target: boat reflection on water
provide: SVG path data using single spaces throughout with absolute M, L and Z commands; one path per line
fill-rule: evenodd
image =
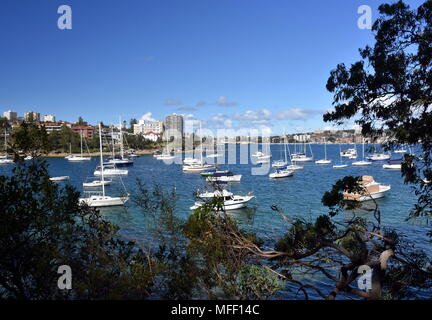
M 257 207 L 244 207 L 246 208 L 237 209 L 226 211 L 226 214 L 237 222 L 238 224 L 243 225 L 251 226 L 254 224 L 254 220 L 257 209 Z

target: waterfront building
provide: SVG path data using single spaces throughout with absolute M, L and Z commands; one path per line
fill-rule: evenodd
M 91 126 L 72 126 L 71 129 L 75 132 L 79 134 L 82 132 L 83 137 L 87 138 L 88 139 L 92 139 L 95 133 L 95 127 Z
M 45 128 L 46 132 L 49 134 L 55 131 L 60 131 L 63 126 L 67 126 L 67 127 L 71 128 L 71 123 L 63 121 L 59 121 L 61 122 L 45 122 L 40 125 L 40 126 Z
M 56 122 L 56 117 L 53 115 L 44 115 L 43 118 L 43 122 L 48 122 L 52 123 Z
M 3 116 L 9 121 L 13 121 L 17 120 L 18 116 L 17 117 L 17 112 L 15 112 L 10 110 L 3 112 Z
M 183 136 L 184 132 L 184 123 L 183 116 L 174 113 L 174 114 L 166 116 L 165 121 L 165 134 L 167 135 L 168 139 L 176 138 L 176 139 L 180 138 L 180 140 Z
M 154 121 L 144 121 L 140 120 L 138 124 L 134 124 L 133 126 L 134 134 L 138 135 L 141 134 L 145 134 L 151 132 L 159 134 L 159 135 L 163 133 L 164 126 L 163 121 L 158 120 Z
M 150 131 L 150 132 L 143 133 L 143 137 L 148 140 L 155 142 L 161 137 L 161 133 L 154 132 Z
M 40 113 L 35 112 L 31 111 L 24 113 L 24 120 L 27 122 L 36 122 L 36 123 L 40 122 Z

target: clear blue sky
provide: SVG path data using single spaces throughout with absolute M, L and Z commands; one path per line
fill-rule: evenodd
M 324 87 L 330 71 L 340 62 L 351 63 L 359 58 L 358 48 L 372 42 L 371 31 L 357 28 L 357 7 L 367 3 L 375 10 L 382 1 L 332 0 L 291 1 L 287 0 L 78 0 L 71 1 L 41 0 L 1 0 L 0 5 L 0 111 L 11 109 L 21 114 L 30 110 L 56 115 L 57 119 L 74 121 L 80 116 L 92 123 L 102 120 L 106 123 L 117 122 L 120 115 L 123 119 L 140 118 L 147 113 L 147 118 L 162 119 L 169 113 L 189 114 L 196 118 L 205 120 L 209 126 L 246 127 L 269 126 L 275 134 L 285 129 L 290 132 L 323 128 L 327 125 L 322 122 L 322 111 L 331 108 L 331 97 Z M 72 7 L 72 30 L 58 30 L 57 25 L 57 9 L 62 3 Z

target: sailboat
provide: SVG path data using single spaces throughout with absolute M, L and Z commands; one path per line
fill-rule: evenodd
M 365 142 L 363 137 L 362 146 L 362 160 L 353 162 L 352 165 L 355 166 L 363 166 L 370 165 L 371 163 L 370 161 L 366 161 L 365 158 Z
M 287 159 L 290 159 L 291 163 L 291 165 L 287 166 L 287 169 L 292 170 L 299 170 L 304 169 L 304 166 L 297 165 L 295 161 L 291 155 L 291 153 L 288 145 L 287 149 L 289 154 Z M 295 144 L 294 147 L 294 151 L 296 151 L 295 148 Z
M 315 161 L 315 164 L 330 164 L 331 162 L 331 160 L 328 160 L 327 157 L 327 150 L 326 145 L 327 147 L 326 139 L 325 141 L 324 148 L 325 154 L 325 158 L 320 160 Z
M 91 160 L 91 157 L 84 157 L 83 154 L 83 143 L 82 130 L 80 130 L 80 147 L 81 151 L 80 156 L 74 155 L 69 156 L 71 157 L 67 157 L 67 160 L 70 161 L 87 161 Z
M 286 142 L 284 140 L 284 146 L 285 150 L 284 155 L 284 161 L 279 161 L 282 162 L 286 165 L 281 166 L 277 166 L 275 169 L 275 172 L 270 173 L 269 176 L 271 178 L 282 178 L 292 176 L 294 171 L 287 168 L 288 161 L 287 154 Z
M 175 158 L 175 156 L 171 155 L 168 150 L 168 134 L 166 134 L 166 147 L 163 153 L 155 156 L 156 159 L 159 160 L 171 160 Z
M 114 150 L 114 142 L 112 139 L 113 154 L 108 160 L 107 164 L 113 164 L 117 166 L 129 166 L 134 164 L 132 163 L 134 163 L 132 159 L 125 156 L 124 153 L 123 133 L 122 130 L 121 117 L 119 121 L 120 152 L 120 156 L 116 156 Z M 112 129 L 112 137 L 113 135 L 113 127 Z
M 333 168 L 344 168 L 348 166 L 348 165 L 343 163 L 342 159 L 342 155 L 341 146 L 339 143 L 340 154 L 339 152 L 340 156 L 340 163 L 335 163 L 337 164 L 333 165 Z
M 182 170 L 185 172 L 201 172 L 207 169 L 210 169 L 215 168 L 215 165 L 209 164 L 205 164 L 203 160 L 203 149 L 201 145 L 200 152 L 201 150 L 200 156 L 200 160 L 201 161 L 188 164 L 183 164 L 183 166 Z M 201 130 L 201 121 L 200 123 L 200 132 Z
M 292 158 L 291 158 L 293 162 L 304 162 L 313 161 L 313 155 L 310 143 L 308 144 L 309 146 L 310 151 L 311 155 L 310 157 L 307 156 L 306 143 L 306 141 L 303 146 L 303 151 L 301 152 L 292 154 Z
M 403 159 L 401 158 L 399 159 L 392 159 L 388 160 L 386 164 L 383 164 L 383 168 L 386 169 L 397 170 L 401 170 L 402 166 Z
M 4 135 L 4 144 L 5 148 L 6 156 L 1 157 L 0 160 L 0 164 L 10 164 L 14 162 L 13 159 L 9 159 L 7 155 L 7 133 L 5 128 Z
M 256 163 L 259 164 L 265 164 L 269 163 L 269 159 L 271 158 L 270 144 L 268 142 L 266 145 L 266 153 L 262 153 L 261 155 L 257 157 Z
M 99 123 L 99 131 L 100 153 L 101 180 L 102 193 L 88 193 L 88 197 L 81 198 L 79 199 L 80 203 L 85 204 L 91 207 L 98 207 L 115 206 L 124 205 L 125 202 L 129 200 L 129 196 L 117 197 L 113 197 L 105 195 L 104 172 L 103 154 L 102 147 L 102 139 L 101 126 Z
M 279 168 L 286 167 L 288 165 L 287 158 L 286 141 L 284 138 L 284 156 L 285 156 L 283 160 L 278 160 L 273 162 L 272 165 L 273 168 Z M 285 134 L 284 136 L 286 136 Z

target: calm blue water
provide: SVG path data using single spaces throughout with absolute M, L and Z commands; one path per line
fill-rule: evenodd
M 369 166 L 361 167 L 350 166 L 340 169 L 335 169 L 330 165 L 317 165 L 313 162 L 305 162 L 303 170 L 295 171 L 294 176 L 283 179 L 271 180 L 268 175 L 258 176 L 251 176 L 252 164 L 242 165 L 238 164 L 219 166 L 243 175 L 241 183 L 232 185 L 230 191 L 244 193 L 253 192 L 256 197 L 247 209 L 229 212 L 243 228 L 256 232 L 263 239 L 281 237 L 288 227 L 282 220 L 279 215 L 271 210 L 271 205 L 278 205 L 288 216 L 299 216 L 311 219 L 326 212 L 326 208 L 321 204 L 321 198 L 324 192 L 331 189 L 332 184 L 338 179 L 348 175 L 372 175 L 378 182 L 392 186 L 386 197 L 378 200 L 381 209 L 383 225 L 393 227 L 404 234 L 420 248 L 431 251 L 427 236 L 428 226 L 416 225 L 404 221 L 416 200 L 415 196 L 409 186 L 403 184 L 400 171 L 383 170 L 382 166 L 383 162 L 376 162 Z M 183 173 L 179 164 L 167 165 L 150 155 L 137 157 L 133 166 L 129 167 L 129 175 L 121 178 L 128 192 L 133 194 L 136 186 L 136 178 L 141 178 L 150 188 L 154 181 L 168 189 L 175 185 L 178 197 L 177 212 L 178 217 L 186 218 L 190 213 L 189 207 L 194 203 L 193 193 L 198 188 L 202 188 L 207 185 L 200 174 Z M 146 216 L 129 201 L 125 208 L 107 208 L 101 210 L 106 218 L 119 225 L 123 234 L 138 239 L 149 238 Z M 90 161 L 79 163 L 72 163 L 62 158 L 47 158 L 51 176 L 70 175 L 70 181 L 78 190 L 82 190 L 82 182 L 93 175 L 94 168 L 98 165 L 99 158 L 95 157 Z M 327 157 L 335 162 L 339 162 L 339 145 L 327 145 Z M 271 145 L 272 159 L 277 160 L 283 156 L 283 145 Z M 311 145 L 315 160 L 324 158 L 324 145 Z M 115 183 L 107 188 L 107 194 L 113 195 L 123 188 L 117 177 Z M 10 172 L 10 165 L 2 165 L 0 169 L 0 173 Z M 320 287 L 330 289 L 326 283 L 317 278 Z M 291 292 L 284 292 L 285 297 L 293 297 Z M 361 154 L 361 145 L 357 145 L 358 154 Z M 369 213 L 358 213 L 368 218 Z M 235 145 L 230 145 L 228 149 L 234 149 Z M 349 164 L 354 160 L 344 160 Z M 394 158 L 401 157 L 396 154 Z M 311 298 L 316 297 L 311 293 Z

